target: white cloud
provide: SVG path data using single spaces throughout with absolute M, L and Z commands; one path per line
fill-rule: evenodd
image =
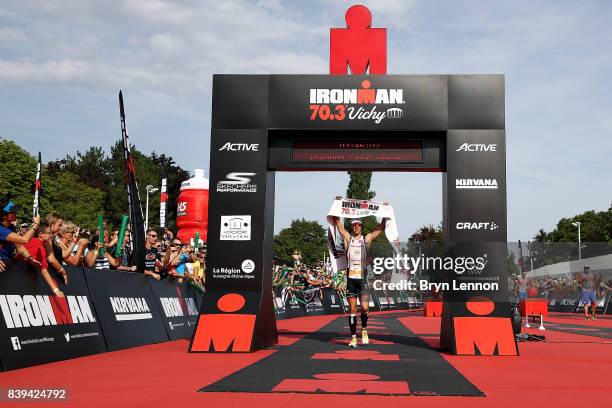
M 239 0 L 217 1 L 122 0 L 90 1 L 57 0 L 37 1 L 6 0 L 0 9 L 0 104 L 4 134 L 11 134 L 28 148 L 37 152 L 42 126 L 50 138 L 70 140 L 71 144 L 47 146 L 50 156 L 60 156 L 117 135 L 106 129 L 108 120 L 115 124 L 116 93 L 120 87 L 125 91 L 132 140 L 158 151 L 167 151 L 188 169 L 206 162 L 210 114 L 210 92 L 213 73 L 327 73 L 329 27 L 344 27 L 344 12 L 354 1 L 327 1 Z M 570 215 L 586 208 L 607 208 L 611 194 L 603 187 L 610 184 L 612 140 L 611 101 L 607 88 L 612 70 L 612 53 L 607 52 L 612 34 L 612 4 L 583 2 L 426 2 L 378 0 L 364 2 L 373 12 L 373 27 L 388 27 L 389 73 L 506 73 L 509 216 L 510 239 L 529 238 L 541 225 L 550 228 L 559 214 Z M 429 221 L 438 211 L 427 203 L 437 202 L 438 196 L 425 194 L 416 198 L 415 220 Z M 394 192 L 393 175 L 375 177 L 374 189 L 388 195 Z M 298 202 L 295 210 L 307 217 L 318 218 L 309 202 Z M 179 131 L 185 145 L 199 149 L 176 147 L 167 136 Z M 290 196 L 299 190 L 299 185 L 284 184 Z M 72 135 L 75 125 L 92 130 Z M 44 127 L 36 119 L 51 111 Z M 339 177 L 335 195 L 346 189 Z M 70 102 L 78 96 L 89 103 Z M 292 214 L 286 213 L 282 222 L 286 225 Z M 398 201 L 409 199 L 397 192 Z M 16 95 L 21 99 L 21 105 L 15 103 Z

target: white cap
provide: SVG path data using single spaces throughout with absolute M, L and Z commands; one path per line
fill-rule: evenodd
M 360 219 L 355 219 L 351 221 L 351 225 L 358 224 L 364 225 L 363 224 Z

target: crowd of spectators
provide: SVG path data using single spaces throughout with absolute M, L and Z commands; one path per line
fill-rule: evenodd
M 528 278 L 524 272 L 523 274 L 511 280 L 511 290 L 516 294 L 518 298 L 531 297 L 538 297 L 552 299 L 558 299 L 575 297 L 578 292 L 582 290 L 581 273 L 552 276 L 548 276 L 533 278 Z M 596 294 L 597 299 L 602 299 L 612 292 L 612 275 L 602 275 L 595 273 L 593 277 Z
M 293 266 L 288 266 L 288 262 L 273 266 L 273 285 L 276 290 L 284 302 L 287 299 L 295 299 L 302 302 L 306 299 L 323 299 L 322 289 L 327 288 L 336 289 L 340 295 L 345 295 L 346 287 L 346 282 L 344 271 L 334 273 L 330 265 L 319 260 L 314 266 L 309 266 L 304 263 L 300 252 L 296 250 L 293 254 Z
M 17 206 L 6 198 L 0 205 L 0 272 L 3 272 L 11 259 L 27 263 L 37 268 L 53 293 L 60 298 L 64 296 L 55 279 L 61 279 L 65 285 L 69 285 L 69 275 L 64 266 L 84 266 L 88 268 L 103 269 L 131 272 L 141 272 L 154 279 L 176 279 L 180 282 L 186 280 L 202 291 L 205 279 L 206 245 L 199 249 L 176 238 L 170 229 L 165 229 L 162 236 L 158 236 L 158 232 L 152 229 L 146 231 L 144 271 L 138 271 L 130 239 L 131 235 L 129 224 L 122 241 L 119 236 L 120 231 L 103 224 L 103 231 L 84 229 L 54 213 L 50 213 L 42 219 L 37 215 L 32 218 L 32 223 L 22 223 L 18 225 L 17 214 Z M 103 237 L 102 243 L 99 236 Z

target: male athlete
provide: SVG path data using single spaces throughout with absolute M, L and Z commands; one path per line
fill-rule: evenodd
M 343 238 L 344 246 L 348 261 L 347 280 L 346 289 L 347 297 L 350 307 L 350 314 L 348 319 L 352 337 L 348 347 L 357 347 L 356 329 L 357 325 L 356 315 L 357 309 L 357 297 L 360 296 L 361 310 L 362 336 L 362 344 L 369 344 L 369 339 L 367 333 L 368 308 L 369 304 L 369 287 L 367 279 L 367 261 L 368 257 L 367 252 L 370 244 L 381 234 L 385 227 L 385 219 L 370 233 L 362 237 L 362 231 L 363 223 L 358 219 L 352 220 L 351 225 L 352 232 L 350 234 L 345 230 L 339 217 L 334 217 L 336 225 Z
M 590 273 L 590 267 L 584 265 L 584 271 L 582 275 L 578 278 L 579 283 L 581 283 L 582 289 L 582 293 L 581 300 L 584 306 L 584 311 L 585 319 L 588 321 L 589 317 L 588 310 L 590 304 L 592 311 L 591 319 L 596 320 L 596 294 L 594 282 L 595 280 L 594 274 Z

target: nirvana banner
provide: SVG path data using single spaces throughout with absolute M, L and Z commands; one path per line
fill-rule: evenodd
M 69 286 L 64 285 L 59 276 L 53 276 L 65 297 L 55 296 L 36 268 L 21 262 L 9 261 L 6 270 L 0 274 L 0 359 L 5 370 L 14 369 L 98 353 L 106 351 L 104 339 L 92 301 L 90 297 L 82 269 L 78 267 L 65 267 L 69 277 Z
M 123 272 L 108 270 L 88 269 L 86 273 L 86 278 L 106 340 L 109 351 L 142 345 L 168 341 L 169 338 L 164 328 L 163 320 L 148 282 L 148 278 L 141 273 Z

